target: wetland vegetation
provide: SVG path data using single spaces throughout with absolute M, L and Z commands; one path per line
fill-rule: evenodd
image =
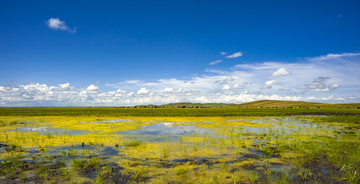
M 360 183 L 360 110 L 354 106 L 350 108 L 336 107 L 295 108 L 257 107 L 248 108 L 235 106 L 230 107 L 192 108 L 14 108 L 0 108 L 0 180 L 6 183 Z

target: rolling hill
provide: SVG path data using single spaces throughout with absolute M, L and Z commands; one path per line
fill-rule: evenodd
M 360 103 L 338 104 L 317 103 L 317 102 L 295 101 L 287 101 L 267 100 L 259 100 L 261 101 L 257 101 L 240 104 L 236 104 L 216 103 L 192 103 L 188 102 L 178 103 L 173 103 L 161 105 L 161 107 L 176 107 L 180 108 L 199 107 L 234 107 L 251 108 L 255 108 L 259 107 L 266 108 L 287 108 L 296 107 L 300 108 L 311 107 L 319 108 L 317 107 L 328 108 L 360 108 Z

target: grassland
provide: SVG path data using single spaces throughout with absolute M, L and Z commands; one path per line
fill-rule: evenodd
M 278 116 L 301 115 L 356 115 L 360 114 L 360 109 L 350 108 L 341 108 L 343 109 L 335 108 L 246 108 L 232 107 L 222 108 L 218 107 L 210 108 L 126 108 L 104 107 L 83 107 L 73 108 L 69 107 L 67 108 L 0 108 L 0 116 L 167 116 L 171 117 L 186 116 L 258 116 Z
M 5 183 L 349 183 L 360 183 L 360 115 L 356 105 L 325 107 L 308 106 L 301 108 L 292 108 L 268 107 L 269 103 L 247 108 L 243 107 L 179 108 L 110 108 L 106 107 L 70 108 L 0 108 L 0 182 Z

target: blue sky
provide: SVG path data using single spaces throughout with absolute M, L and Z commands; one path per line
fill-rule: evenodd
M 240 103 L 263 99 L 286 100 L 299 100 L 335 103 L 360 102 L 360 27 L 360 1 L 353 1 L 233 1 L 226 0 L 218 1 L 139 1 L 15 1 L 5 0 L 0 2 L 0 106 L 85 106 L 96 105 L 101 106 L 151 104 L 159 104 L 182 101 Z

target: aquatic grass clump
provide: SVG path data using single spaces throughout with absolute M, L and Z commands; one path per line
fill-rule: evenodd
M 340 169 L 341 172 L 344 173 L 344 177 L 342 179 L 346 180 L 349 183 L 356 183 L 360 182 L 360 178 L 359 174 L 360 170 L 360 156 L 359 158 L 360 152 L 360 142 L 355 142 L 353 141 L 353 137 L 343 136 L 343 139 L 330 142 L 329 145 L 329 149 L 331 149 L 331 151 L 329 151 L 328 158 L 329 161 Z
M 252 173 L 248 175 L 248 177 L 251 183 L 254 184 L 259 178 L 259 176 L 257 172 L 252 172 Z
M 137 165 L 134 167 L 128 168 L 123 172 L 125 172 L 132 178 L 130 179 L 136 182 L 136 183 L 143 182 L 148 178 L 149 168 L 145 166 Z
M 0 163 L 0 174 L 10 174 L 8 175 L 13 176 L 15 174 L 15 170 L 21 165 L 20 158 L 19 156 L 6 156 Z
M 298 177 L 299 175 L 302 181 L 307 181 L 311 179 L 313 177 L 314 173 L 308 168 L 301 168 L 297 173 Z
M 277 177 L 274 183 L 281 184 L 286 184 L 291 183 L 291 180 L 290 180 L 288 172 L 284 172 L 286 173 L 282 173 L 279 177 Z
M 163 148 L 162 152 L 163 150 L 163 157 L 164 159 L 168 158 L 168 149 L 167 148 Z
M 345 173 L 345 177 L 341 179 L 347 180 L 346 181 L 350 184 L 355 184 L 360 182 L 360 178 L 358 172 L 359 170 L 354 167 L 353 165 L 349 166 L 345 164 L 344 165 L 340 170 L 341 171 Z
M 140 141 L 136 140 L 132 140 L 128 142 L 125 142 L 124 146 L 127 147 L 137 147 L 141 145 L 142 144 L 144 144 Z
M 186 165 L 181 165 L 177 167 L 176 168 L 176 175 L 180 176 L 184 176 L 188 171 L 189 170 L 187 166 L 186 168 Z
M 41 180 L 46 181 L 48 177 L 48 169 L 46 167 L 42 167 L 40 168 L 39 169 L 38 174 L 41 179 Z
M 89 158 L 79 158 L 81 159 L 73 158 L 72 161 L 73 167 L 76 169 L 92 170 L 96 170 L 99 169 L 100 165 L 99 164 L 100 162 L 99 158 L 95 157 L 91 157 Z

